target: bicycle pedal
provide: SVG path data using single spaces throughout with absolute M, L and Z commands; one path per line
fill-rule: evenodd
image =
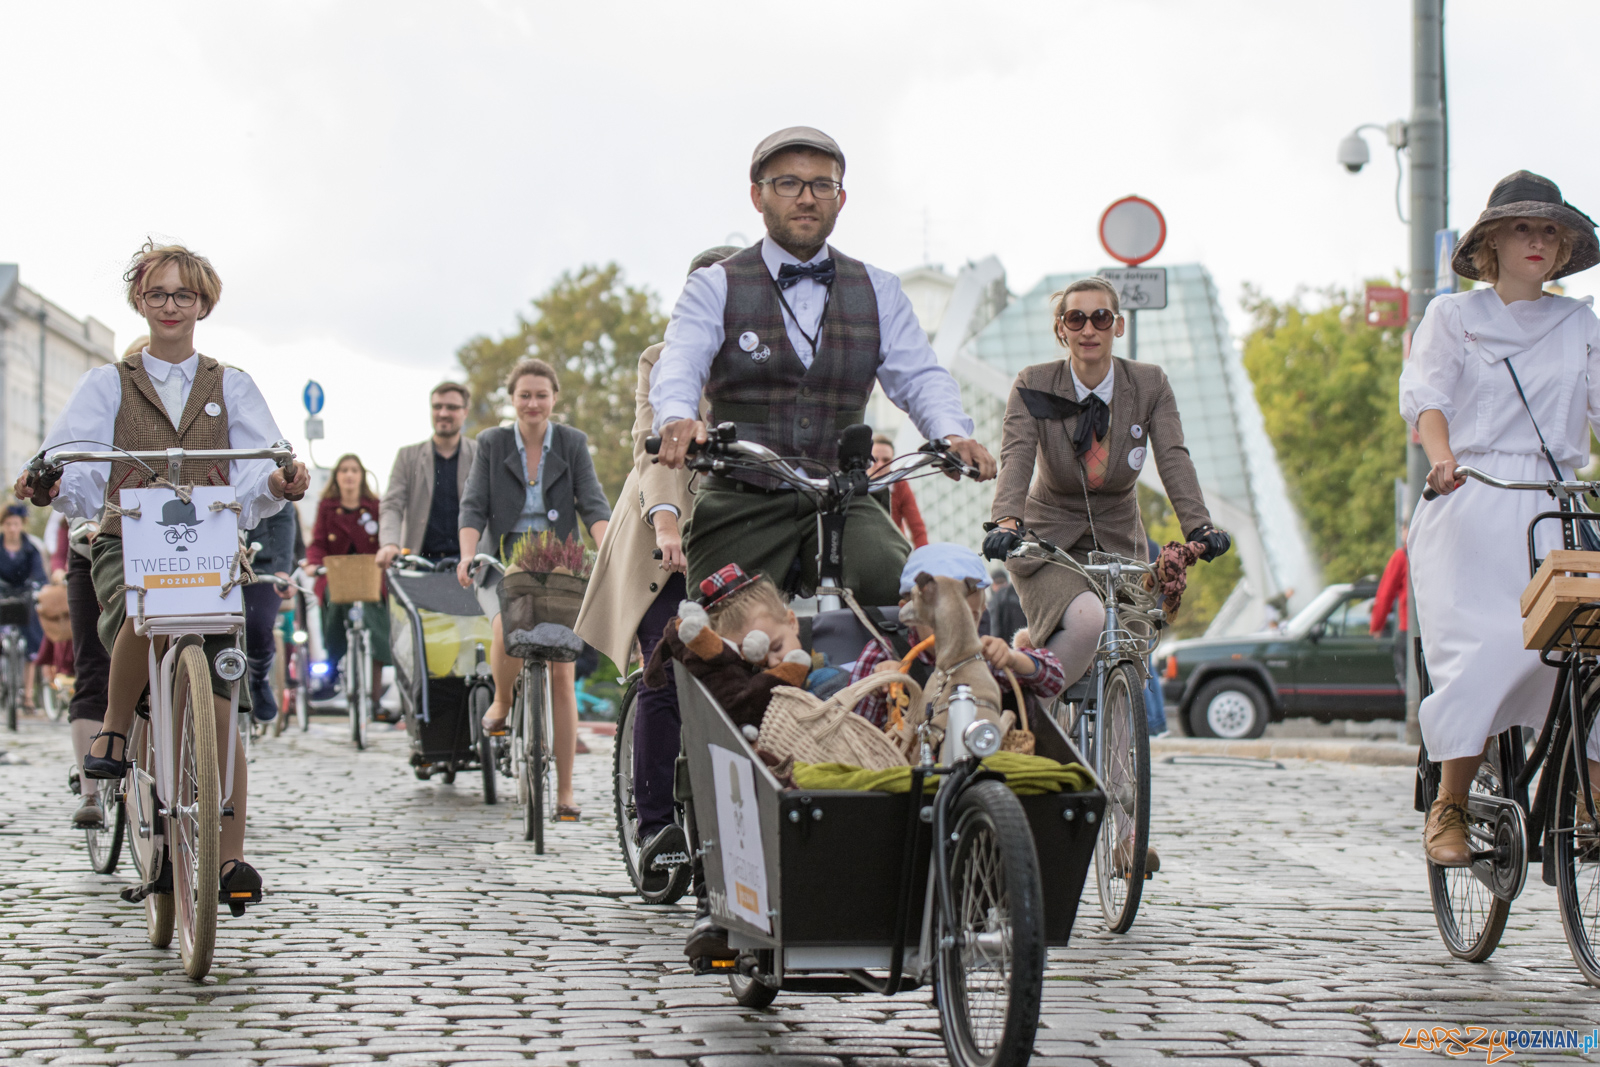
M 698 976 L 713 974 L 724 974 L 736 972 L 737 966 L 737 959 L 716 959 L 706 956 L 692 958 L 689 962 L 693 973 Z
M 689 858 L 687 852 L 660 853 L 652 859 L 651 869 L 657 871 L 670 871 L 675 868 L 688 864 Z

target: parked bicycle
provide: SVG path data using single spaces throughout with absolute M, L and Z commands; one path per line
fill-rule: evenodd
M 1035 559 L 1071 569 L 1084 577 L 1103 602 L 1106 615 L 1090 671 L 1056 698 L 1055 715 L 1065 734 L 1074 739 L 1107 793 L 1107 813 L 1100 826 L 1094 854 L 1098 893 L 1105 922 L 1112 932 L 1125 933 L 1134 923 L 1147 877 L 1151 795 L 1150 749 L 1143 693 L 1149 677 L 1147 664 L 1166 616 L 1158 604 L 1159 593 L 1145 589 L 1142 579 L 1154 573 L 1149 563 L 1107 553 L 1091 552 L 1086 563 L 1030 531 L 1022 530 L 1025 541 L 1010 553 L 1010 559 Z
M 219 676 L 232 687 L 229 713 L 240 715 L 239 684 L 248 669 L 242 645 L 244 622 L 242 611 L 186 615 L 144 614 L 141 599 L 132 620 L 137 634 L 150 638 L 148 655 L 149 689 L 134 717 L 126 748 L 129 770 L 120 785 L 125 804 L 130 802 L 131 851 L 139 872 L 139 884 L 124 891 L 124 899 L 145 905 L 148 939 L 154 947 L 167 947 L 176 929 L 185 973 L 197 981 L 209 972 L 215 947 L 221 817 L 231 815 L 237 747 L 229 744 L 225 765 L 219 767 L 218 736 L 228 722 L 218 714 L 212 691 L 211 666 L 203 649 L 205 635 L 220 634 L 233 638 L 234 645 L 219 652 L 214 662 Z M 133 461 L 155 476 L 154 464 L 164 464 L 167 484 L 179 486 L 185 459 L 219 463 L 271 458 L 290 478 L 295 454 L 286 441 L 271 448 L 100 452 L 62 450 L 48 457 L 40 452 L 29 464 L 30 481 L 39 495 L 48 493 L 67 463 Z M 237 531 L 237 517 L 225 508 L 214 518 Z M 232 914 L 243 915 L 246 901 L 229 900 Z
M 1513 902 L 1524 889 L 1528 863 L 1541 862 L 1543 880 L 1556 888 L 1561 920 L 1571 955 L 1587 982 L 1600 987 L 1600 827 L 1585 749 L 1600 714 L 1600 600 L 1572 603 L 1559 627 L 1540 649 L 1541 662 L 1557 670 L 1555 686 L 1546 720 L 1538 735 L 1517 726 L 1492 738 L 1467 796 L 1467 834 L 1473 857 L 1469 867 L 1454 868 L 1428 864 L 1429 891 L 1439 932 L 1451 954 L 1474 963 L 1488 959 L 1498 946 Z M 1579 523 L 1600 524 L 1600 516 L 1575 509 L 1578 497 L 1600 493 L 1600 481 L 1506 481 L 1462 465 L 1456 473 L 1498 489 L 1546 492 L 1559 501 L 1559 510 L 1537 514 L 1527 529 L 1530 578 L 1540 572 L 1534 532 L 1542 522 L 1559 521 L 1565 550 L 1579 548 Z M 1419 757 L 1416 808 L 1427 813 L 1438 794 L 1441 765 L 1430 761 L 1424 745 Z M 1431 692 L 1418 638 L 1417 650 L 1423 694 Z M 1427 500 L 1437 496 L 1431 488 L 1423 493 Z M 1531 804 L 1528 792 L 1538 778 Z

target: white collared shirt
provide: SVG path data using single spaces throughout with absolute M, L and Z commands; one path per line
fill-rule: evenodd
M 896 275 L 866 264 L 879 312 L 880 345 L 877 379 L 889 400 L 908 414 L 924 438 L 971 437 L 974 422 L 963 411 L 958 384 L 937 359 Z M 714 358 L 725 342 L 726 271 L 718 263 L 691 273 L 674 308 L 664 336 L 665 345 L 651 380 L 650 400 L 655 412 L 654 429 L 658 432 L 670 420 L 699 418 L 700 401 Z M 794 315 L 784 312 L 786 334 L 801 363 L 809 369 L 815 355 L 805 335 L 817 336 L 829 288 L 808 277 L 782 292 Z M 804 264 L 767 236 L 762 243 L 762 259 L 775 280 L 783 264 L 811 265 L 835 254 L 827 245 Z
M 1077 400 L 1080 404 L 1084 402 L 1091 392 L 1100 397 L 1109 408 L 1112 399 L 1115 373 L 1115 362 L 1111 364 L 1106 375 L 1092 391 L 1079 380 L 1069 358 L 1068 365 Z
M 44 450 L 110 451 L 121 400 L 121 384 L 117 366 L 110 364 L 89 370 L 80 379 L 69 401 L 44 441 Z M 268 448 L 283 438 L 261 393 L 247 372 L 224 366 L 223 393 L 229 425 L 229 447 L 239 449 Z M 99 518 L 111 469 L 109 463 L 75 463 L 65 466 L 54 508 L 70 518 Z M 248 529 L 280 510 L 285 502 L 272 496 L 267 483 L 275 466 L 269 459 L 231 463 L 229 480 L 243 509 L 239 528 Z M 181 418 L 198 368 L 198 352 L 177 365 L 150 356 L 147 349 L 139 354 L 145 369 L 169 414 L 175 406 Z M 222 417 L 203 414 L 199 418 Z

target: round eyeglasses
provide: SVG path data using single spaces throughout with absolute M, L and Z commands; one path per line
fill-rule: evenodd
M 1110 310 L 1103 307 L 1087 314 L 1081 310 L 1075 309 L 1067 312 L 1059 317 L 1061 322 L 1065 324 L 1068 329 L 1075 332 L 1083 329 L 1086 323 L 1092 324 L 1096 330 L 1108 330 L 1113 324 L 1117 316 Z
M 158 290 L 147 290 L 141 295 L 144 302 L 150 306 L 157 308 L 164 307 L 169 298 L 179 308 L 188 308 L 194 306 L 198 299 L 198 294 L 188 290 L 181 290 L 171 293 Z
M 843 185 L 830 179 L 817 179 L 806 181 L 794 176 L 782 176 L 774 179 L 764 179 L 757 183 L 771 186 L 776 195 L 788 198 L 798 198 L 804 189 L 809 187 L 817 200 L 831 200 L 839 198 Z

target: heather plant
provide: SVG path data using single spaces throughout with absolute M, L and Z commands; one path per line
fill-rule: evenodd
M 573 535 L 560 540 L 550 531 L 529 531 L 517 539 L 502 560 L 508 571 L 567 574 L 586 580 L 592 573 L 596 553 L 588 549 Z

